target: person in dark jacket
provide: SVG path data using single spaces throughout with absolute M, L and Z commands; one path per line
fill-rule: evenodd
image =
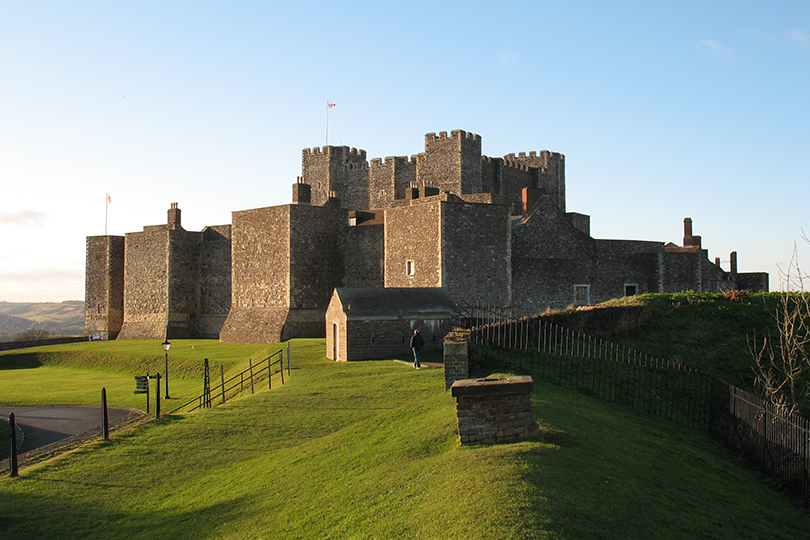
M 414 330 L 413 336 L 411 338 L 410 342 L 410 346 L 413 352 L 414 360 L 413 367 L 417 369 L 421 369 L 421 365 L 419 355 L 424 345 L 424 340 L 418 330 Z

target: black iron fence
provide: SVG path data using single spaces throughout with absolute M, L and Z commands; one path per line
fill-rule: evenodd
M 528 318 L 479 326 L 470 329 L 470 341 L 473 348 L 471 371 L 478 371 L 487 363 L 506 362 L 550 382 L 578 390 L 582 393 L 665 417 L 680 424 L 701 429 L 708 429 L 709 379 L 706 375 L 669 361 L 589 335 L 556 325 L 541 318 Z
M 716 379 L 711 384 L 710 431 L 712 435 L 760 470 L 775 483 L 776 487 L 801 498 L 805 507 L 810 506 L 810 477 L 808 473 L 810 466 L 810 422 L 796 415 L 780 415 L 771 404 L 766 404 L 757 396 Z
M 282 349 L 272 355 L 256 363 L 250 360 L 248 368 L 226 380 L 224 376 L 224 367 L 220 366 L 219 377 L 213 377 L 219 380 L 219 384 L 211 385 L 211 377 L 209 370 L 208 359 L 205 359 L 205 368 L 203 393 L 174 409 L 172 413 L 181 412 L 190 412 L 200 408 L 210 407 L 216 404 L 224 404 L 228 400 L 249 390 L 251 394 L 261 385 L 267 385 L 268 389 L 272 389 L 273 375 L 280 374 L 280 383 L 284 385 L 284 356 Z M 290 375 L 291 365 L 289 346 L 287 352 L 287 375 Z
M 757 396 L 684 366 L 551 323 L 538 317 L 509 321 L 503 312 L 484 308 L 467 311 L 468 318 L 464 327 L 469 328 L 471 373 L 502 366 L 530 373 L 541 379 L 577 390 L 587 395 L 661 416 L 685 426 L 706 430 L 765 474 L 778 489 L 800 498 L 805 507 L 810 506 L 810 423 L 797 415 L 779 415 L 772 406 Z

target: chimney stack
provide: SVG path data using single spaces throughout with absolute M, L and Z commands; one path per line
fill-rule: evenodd
M 293 185 L 293 204 L 304 205 L 311 205 L 311 185 L 301 182 L 301 177 L 298 177 L 298 181 Z
M 173 202 L 168 212 L 168 224 L 174 227 L 171 228 L 181 227 L 181 211 L 178 207 L 178 202 Z
M 688 217 L 684 219 L 684 232 L 683 247 L 694 247 L 701 248 L 702 240 L 700 236 L 694 236 L 692 229 L 692 219 Z

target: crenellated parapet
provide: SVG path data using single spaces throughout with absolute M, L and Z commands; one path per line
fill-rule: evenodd
M 313 206 L 321 206 L 334 199 L 328 194 L 335 193 L 341 207 L 350 210 L 364 210 L 386 207 L 406 198 L 408 187 L 435 186 L 441 191 L 459 195 L 489 193 L 513 198 L 516 208 L 520 203 L 520 190 L 524 188 L 541 188 L 546 190 L 558 206 L 564 209 L 564 155 L 548 151 L 511 153 L 499 159 L 481 155 L 481 135 L 461 130 L 430 132 L 425 135 L 425 151 L 411 156 L 389 156 L 367 160 L 365 151 L 344 146 L 328 146 L 308 148 L 302 151 L 303 182 L 311 186 Z

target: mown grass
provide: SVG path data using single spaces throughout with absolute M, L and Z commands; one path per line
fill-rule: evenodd
M 390 360 L 334 364 L 323 357 L 323 340 L 295 340 L 292 344 L 294 373 L 285 385 L 229 402 L 226 406 L 158 420 L 22 472 L 19 479 L 0 478 L 0 535 L 5 538 L 470 538 L 629 538 L 792 538 L 810 526 L 810 518 L 772 490 L 704 434 L 599 402 L 564 389 L 537 382 L 532 407 L 545 439 L 492 447 L 462 448 L 457 441 L 454 399 L 444 389 L 442 369 L 416 370 Z
M 134 395 L 136 375 L 165 373 L 165 355 L 159 340 L 132 340 L 66 344 L 0 353 L 0 368 L 3 374 L 0 401 L 7 405 L 65 405 L 100 404 L 102 387 L 106 387 L 109 406 L 146 409 L 145 395 Z M 224 366 L 226 377 L 247 367 L 247 359 L 261 360 L 280 349 L 283 345 L 224 344 L 214 340 L 173 340 L 169 353 L 169 382 L 171 401 L 170 407 L 201 395 L 205 358 L 209 358 L 212 386 L 219 381 L 220 365 Z

